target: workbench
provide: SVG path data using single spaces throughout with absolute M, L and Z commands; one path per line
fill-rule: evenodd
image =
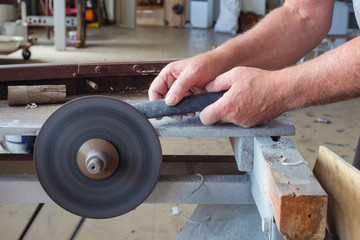
M 247 239 L 324 239 L 326 227 L 327 195 L 323 190 L 305 161 L 290 140 L 282 137 L 295 135 L 295 127 L 285 116 L 281 116 L 264 125 L 251 128 L 245 128 L 231 124 L 215 124 L 211 126 L 203 126 L 197 116 L 193 118 L 187 117 L 180 121 L 165 117 L 162 121 L 150 120 L 160 138 L 173 137 L 204 137 L 208 138 L 227 137 L 234 151 L 234 156 L 164 156 L 159 182 L 145 203 L 186 203 L 199 204 L 191 219 L 198 219 L 196 224 L 188 222 L 176 239 L 187 239 L 191 238 L 202 239 L 237 239 L 240 235 Z M 147 100 L 146 90 L 153 79 L 168 62 L 149 62 L 48 65 L 44 64 L 13 66 L 0 66 L 0 135 L 37 135 L 43 123 L 60 105 L 40 105 L 34 109 L 26 109 L 22 106 L 16 107 L 8 107 L 6 99 L 7 85 L 66 84 L 69 100 L 83 95 L 94 94 L 105 94 L 118 98 L 131 104 Z M 33 167 L 31 154 L 0 154 L 0 202 L 52 202 L 39 184 Z M 89 80 L 97 84 L 98 88 L 94 89 L 88 84 Z

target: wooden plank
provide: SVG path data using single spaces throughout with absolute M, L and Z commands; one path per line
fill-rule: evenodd
M 359 226 L 360 222 L 360 210 L 359 206 L 360 202 L 360 171 L 355 168 L 324 146 L 320 146 L 318 156 L 314 168 L 314 173 L 317 178 L 329 196 L 328 226 L 330 233 L 334 235 L 336 239 L 345 240 L 352 240 L 359 239 L 360 235 L 360 230 Z
M 327 206 L 327 195 L 318 182 L 302 157 L 295 147 L 291 140 L 282 138 L 278 141 L 274 141 L 268 137 L 255 138 L 254 149 L 254 171 L 258 178 L 264 178 L 264 189 L 270 202 L 275 219 L 280 233 L 287 239 L 323 239 L 325 235 Z M 258 171 L 259 165 L 263 160 L 263 171 Z
M 41 104 L 50 103 L 62 103 L 66 102 L 66 85 L 38 85 L 36 86 L 8 86 L 8 102 L 9 106 L 21 105 L 25 105 L 31 103 Z
M 45 204 L 41 210 L 39 214 L 33 223 L 26 236 L 26 239 L 69 239 L 77 225 L 80 219 L 81 218 L 68 212 L 64 210 L 55 204 Z
M 0 227 L 1 239 L 18 239 L 21 235 L 24 229 L 32 215 L 38 204 L 17 204 L 13 203 L 3 204 L 3 202 L 0 206 L 0 223 L 1 221 Z

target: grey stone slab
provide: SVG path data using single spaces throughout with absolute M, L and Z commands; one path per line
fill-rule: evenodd
M 267 233 L 262 232 L 261 219 L 257 210 L 256 205 L 199 205 L 195 210 L 190 219 L 196 222 L 204 222 L 201 224 L 196 224 L 189 222 L 186 223 L 184 227 L 179 233 L 176 238 L 176 240 L 232 240 L 234 239 L 239 240 L 266 240 L 270 238 Z M 203 221 L 206 219 L 210 219 L 208 221 Z
M 246 128 L 232 124 L 217 123 L 210 126 L 204 126 L 198 117 L 185 117 L 180 121 L 166 117 L 159 121 L 152 119 L 150 120 L 157 132 L 159 136 L 164 137 L 231 137 L 254 136 L 290 136 L 295 135 L 295 128 L 291 121 L 286 116 L 279 116 L 279 117 L 263 125 L 250 128 Z
M 295 134 L 295 128 L 291 121 L 284 116 L 281 116 L 261 126 L 250 128 L 245 128 L 231 124 L 220 124 L 220 123 L 209 126 L 204 126 L 201 122 L 198 116 L 194 117 L 184 117 L 184 119 L 180 121 L 167 117 L 165 117 L 161 120 L 149 119 L 160 137 L 229 137 L 252 136 L 290 136 Z M 58 104 L 50 105 L 40 105 L 34 109 L 25 109 L 23 106 L 19 107 L 9 107 L 6 101 L 0 101 L 0 135 L 37 135 L 39 132 L 43 124 L 52 113 L 62 105 Z
M 41 186 L 36 176 L 32 175 L 14 175 L 12 176 L 0 177 L 0 202 L 3 203 L 48 203 L 52 202 L 52 201 L 45 192 Z
M 315 177 L 312 171 L 300 153 L 296 148 L 294 144 L 290 139 L 284 138 L 279 139 L 279 141 L 274 141 L 270 138 L 266 137 L 255 138 L 254 147 L 255 162 L 265 161 L 266 168 L 270 174 L 274 175 L 279 184 L 283 184 L 280 180 L 287 180 L 286 185 L 285 183 L 286 188 L 282 188 L 284 191 L 287 190 L 290 195 L 293 191 L 292 188 L 298 188 L 297 194 L 300 195 L 327 196 L 325 192 Z M 258 179 L 264 175 L 259 174 Z M 292 184 L 287 184 L 289 182 Z
M 203 176 L 203 184 L 200 177 L 196 175 L 186 176 L 161 176 L 159 181 L 150 196 L 146 199 L 145 203 L 171 203 L 194 204 L 253 204 L 254 202 L 251 191 L 251 184 L 249 176 L 246 174 L 241 175 L 215 175 Z
M 251 185 L 248 176 L 232 176 L 204 176 L 204 181 L 203 186 L 193 193 L 191 193 L 199 187 L 200 183 L 198 178 L 194 176 L 178 177 L 161 177 L 155 188 L 148 198 L 144 203 L 173 203 L 196 204 L 204 203 L 205 204 L 249 204 L 254 203 L 251 193 Z M 13 203 L 17 203 L 52 202 L 41 186 L 35 175 L 18 175 L 20 176 L 0 177 L 0 202 Z
M 212 166 L 201 175 L 185 175 L 177 176 L 161 175 L 155 188 L 146 201 L 146 203 L 192 203 L 196 204 L 200 203 L 211 204 L 215 203 L 226 204 L 250 204 L 255 203 L 251 194 L 251 182 L 248 174 L 244 173 L 240 174 L 222 175 L 204 175 L 209 171 L 213 172 Z M 0 202 L 51 202 L 51 200 L 44 191 L 40 184 L 33 168 L 32 164 L 24 164 L 20 161 L 15 161 L 8 165 L 6 161 L 0 161 Z M 174 172 L 178 169 L 183 169 L 187 166 L 185 162 L 182 167 L 180 163 L 174 164 L 165 162 L 163 165 L 167 170 L 172 169 L 168 172 Z M 226 167 L 221 170 L 227 172 Z

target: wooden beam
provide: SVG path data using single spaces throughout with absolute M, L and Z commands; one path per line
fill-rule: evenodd
M 328 228 L 330 233 L 335 236 L 336 239 L 354 240 L 359 239 L 360 233 L 359 223 L 360 219 L 360 210 L 359 206 L 360 202 L 360 171 L 358 170 L 331 151 L 324 146 L 320 146 L 318 156 L 314 168 L 314 173 L 317 178 L 329 196 Z
M 296 149 L 293 143 L 288 139 L 281 139 L 277 141 L 273 141 L 270 137 L 255 138 L 254 149 L 254 171 L 258 173 L 257 179 L 262 178 L 263 187 L 269 202 L 280 233 L 287 239 L 323 239 L 325 235 L 326 225 L 327 203 L 327 195 L 324 191 L 301 155 Z M 258 169 L 262 164 L 262 172 Z
M 54 103 L 62 103 L 66 102 L 66 85 L 38 85 L 36 86 L 8 86 L 8 102 L 9 106 L 24 105 L 31 103 L 41 104 Z

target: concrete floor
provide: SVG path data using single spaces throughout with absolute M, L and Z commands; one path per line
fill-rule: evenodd
M 76 49 L 69 43 L 66 52 L 56 51 L 53 45 L 53 41 L 46 39 L 44 30 L 40 28 L 32 28 L 28 31 L 36 38 L 35 45 L 31 47 L 32 56 L 29 62 L 36 63 L 63 62 L 81 62 L 114 61 L 142 60 L 165 59 L 173 59 L 189 57 L 212 49 L 212 48 L 221 44 L 233 36 L 232 35 L 215 33 L 211 30 L 177 28 L 159 27 L 137 27 L 136 29 L 120 28 L 114 25 L 98 29 L 88 29 L 87 33 L 86 48 Z M 0 56 L 0 64 L 10 64 L 23 63 L 21 56 L 21 50 L 6 56 Z
M 185 29 L 161 27 L 139 27 L 135 29 L 125 29 L 114 26 L 110 26 L 100 29 L 88 29 L 87 47 L 83 49 L 77 49 L 70 47 L 64 52 L 55 51 L 51 41 L 46 40 L 43 29 L 29 29 L 38 39 L 37 44 L 31 48 L 32 55 L 31 60 L 25 63 L 54 63 L 112 61 L 144 60 L 157 59 L 168 59 L 189 57 L 207 51 L 231 38 L 231 35 L 214 33 L 213 30 Z M 358 137 L 360 133 L 360 98 L 348 101 L 319 107 L 313 107 L 292 111 L 287 113 L 296 126 L 296 136 L 290 137 L 311 167 L 313 166 L 316 158 L 318 147 L 323 145 L 328 147 L 348 162 L 352 161 Z M 173 239 L 186 221 L 179 216 L 170 214 L 172 205 L 141 205 L 137 210 L 120 217 L 107 220 L 86 220 L 76 239 Z M 68 238 L 80 218 L 64 211 L 54 204 L 46 204 L 25 239 L 61 239 Z M 228 139 L 168 138 L 162 144 L 164 154 L 211 154 L 216 155 L 233 154 Z M 35 204 L 0 204 L 0 227 L 1 239 L 16 239 L 19 235 L 36 206 Z M 19 64 L 23 63 L 20 50 L 7 56 L 0 56 L 0 64 Z M 190 215 L 195 206 L 181 206 L 184 210 L 185 214 Z M 328 119 L 330 124 L 316 123 L 318 118 Z

